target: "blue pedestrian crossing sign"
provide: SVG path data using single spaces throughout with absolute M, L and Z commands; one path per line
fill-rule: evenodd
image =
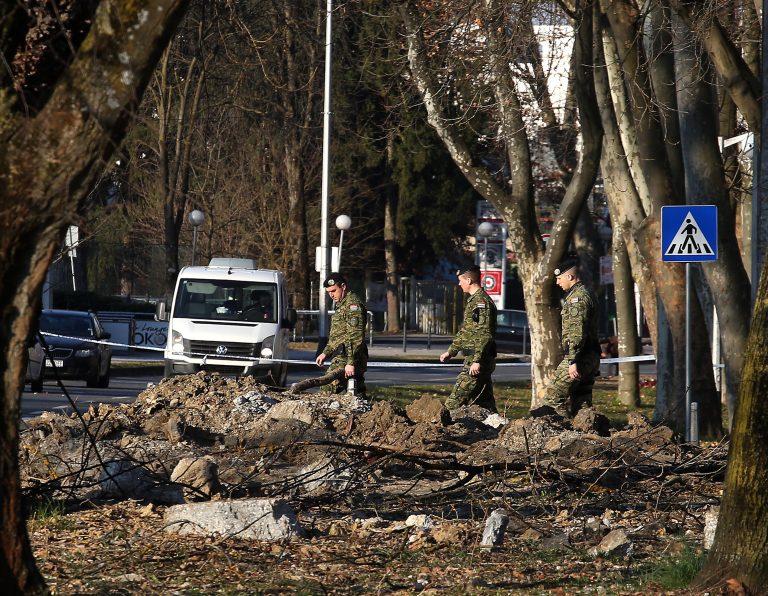
M 718 259 L 717 236 L 717 205 L 684 205 L 682 206 L 663 206 L 661 210 L 661 241 L 662 261 L 691 262 L 713 261 Z

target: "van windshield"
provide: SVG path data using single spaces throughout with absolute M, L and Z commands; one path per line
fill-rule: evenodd
M 173 317 L 184 318 L 219 320 L 234 320 L 275 323 L 277 315 L 277 285 L 272 283 L 225 280 L 209 280 L 185 279 L 180 282 L 173 313 Z

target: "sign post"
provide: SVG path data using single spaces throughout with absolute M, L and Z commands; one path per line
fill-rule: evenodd
M 505 289 L 507 260 L 506 253 L 507 227 L 489 201 L 478 201 L 477 208 L 476 253 L 476 263 L 481 267 L 481 284 L 499 309 L 503 309 L 505 302 Z
M 683 205 L 681 206 L 663 206 L 661 210 L 661 243 L 662 261 L 671 262 L 686 262 L 685 285 L 686 325 L 685 335 L 686 346 L 685 359 L 686 375 L 685 380 L 686 440 L 690 442 L 698 442 L 698 417 L 696 418 L 697 428 L 693 430 L 691 422 L 691 409 L 698 404 L 691 404 L 691 315 L 691 263 L 718 260 L 717 241 L 717 205 Z

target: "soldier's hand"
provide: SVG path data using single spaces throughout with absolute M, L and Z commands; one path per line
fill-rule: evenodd
M 351 365 L 347 364 L 344 369 L 345 377 L 348 378 L 353 377 L 355 373 L 355 369 L 354 365 Z
M 472 363 L 469 369 L 469 375 L 471 376 L 475 376 L 479 375 L 480 371 L 480 363 L 476 362 Z
M 317 366 L 322 366 L 326 358 L 326 356 L 324 353 L 320 353 L 317 357 L 315 361 Z
M 571 379 L 577 380 L 581 378 L 581 374 L 579 372 L 575 363 L 569 365 L 568 372 Z
M 442 362 L 445 362 L 451 358 L 450 352 L 446 351 L 439 356 L 439 360 Z

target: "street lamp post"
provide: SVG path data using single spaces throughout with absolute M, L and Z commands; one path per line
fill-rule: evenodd
M 329 231 L 328 219 L 329 211 L 330 143 L 331 111 L 331 88 L 332 26 L 333 0 L 327 0 L 326 5 L 325 59 L 324 72 L 323 135 L 321 197 L 320 271 L 318 314 L 318 354 L 325 346 L 328 339 L 328 332 L 327 297 L 323 284 L 331 269 L 331 247 L 328 241 Z
M 339 242 L 337 266 L 336 271 L 340 271 L 341 267 L 341 261 L 343 241 L 344 231 L 350 229 L 351 225 L 351 219 L 347 214 L 342 214 L 337 217 L 335 221 L 335 225 L 340 231 L 340 238 Z
M 197 237 L 198 227 L 204 223 L 205 219 L 205 214 L 201 210 L 195 209 L 190 212 L 188 216 L 188 221 L 193 227 L 192 259 L 192 266 L 196 265 L 196 253 Z
M 483 268 L 484 272 L 483 287 L 485 287 L 485 276 L 487 275 L 488 263 L 488 238 L 494 234 L 494 225 L 488 221 L 478 224 L 477 233 L 484 238 Z

